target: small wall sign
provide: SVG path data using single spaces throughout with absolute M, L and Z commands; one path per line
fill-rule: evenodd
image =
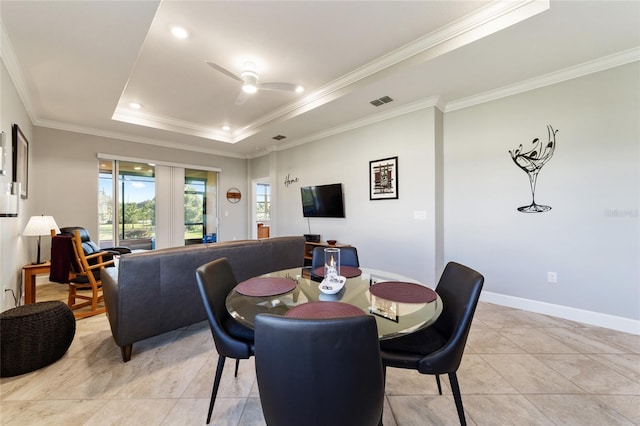
M 284 185 L 288 188 L 290 184 L 295 183 L 296 183 L 299 181 L 298 177 L 292 178 L 291 179 L 290 174 L 287 174 L 284 181 Z
M 235 188 L 231 188 L 227 191 L 226 196 L 227 200 L 231 203 L 234 204 L 238 203 L 241 199 L 241 193 L 239 189 Z

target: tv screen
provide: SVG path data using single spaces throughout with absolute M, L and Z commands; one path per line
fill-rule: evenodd
M 345 218 L 344 210 L 343 193 L 341 184 L 330 184 L 328 185 L 321 185 L 317 186 L 301 187 L 302 207 L 304 217 L 320 217 Z

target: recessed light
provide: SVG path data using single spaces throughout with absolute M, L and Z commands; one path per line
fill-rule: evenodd
M 223 125 L 222 128 L 222 130 L 227 131 L 229 131 L 231 129 L 229 125 Z
M 129 107 L 133 109 L 140 109 L 142 108 L 142 104 L 134 102 L 130 102 L 132 103 L 129 103 Z
M 188 38 L 189 34 L 185 28 L 178 26 L 174 26 L 171 28 L 171 32 L 173 36 L 179 39 L 184 39 Z
M 304 87 L 302 86 L 298 86 L 295 88 L 295 92 L 298 93 L 302 93 L 304 91 Z

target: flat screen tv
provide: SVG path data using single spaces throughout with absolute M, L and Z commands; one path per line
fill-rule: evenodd
M 316 217 L 341 218 L 345 218 L 342 184 L 337 184 L 321 185 L 317 186 L 301 187 L 302 208 L 304 217 Z

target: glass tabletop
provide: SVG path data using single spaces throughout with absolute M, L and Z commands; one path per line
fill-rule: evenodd
M 369 290 L 370 286 L 380 282 L 396 281 L 420 284 L 416 280 L 393 273 L 361 267 L 362 275 L 347 279 L 343 289 L 337 293 L 332 295 L 323 293 L 319 290 L 320 278 L 312 279 L 310 268 L 299 267 L 266 274 L 260 277 L 289 278 L 297 284 L 294 289 L 285 293 L 271 296 L 246 296 L 234 290 L 227 296 L 226 307 L 231 316 L 247 327 L 254 328 L 255 317 L 261 313 L 285 315 L 288 310 L 304 303 L 318 301 L 334 301 L 348 303 L 361 309 L 365 313 L 374 316 L 377 322 L 379 337 L 382 340 L 410 333 L 430 325 L 438 318 L 442 311 L 443 305 L 439 295 L 434 301 L 426 303 L 404 303 L 384 299 L 371 294 Z

